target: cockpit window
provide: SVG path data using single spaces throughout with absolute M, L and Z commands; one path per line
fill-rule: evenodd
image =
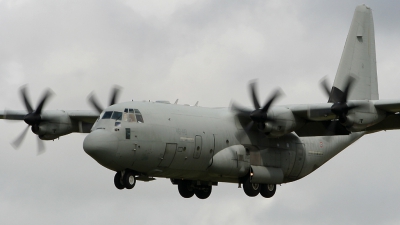
M 130 122 L 134 122 L 143 123 L 144 121 L 142 115 L 138 109 L 130 109 L 126 108 L 122 116 L 122 120 L 125 121 Z
M 143 120 L 143 119 L 142 115 L 138 109 L 134 109 L 135 114 L 138 122 L 141 123 L 145 122 Z
M 122 119 L 123 121 L 132 122 L 136 122 L 136 118 L 134 114 L 132 109 L 125 109 L 123 115 L 123 119 Z
M 115 112 L 113 113 L 111 119 L 120 120 L 122 119 L 122 112 L 113 111 Z
M 112 115 L 113 111 L 106 111 L 101 119 L 110 119 Z
M 122 118 L 122 112 L 112 111 L 106 111 L 101 118 L 102 119 L 110 119 L 121 120 Z

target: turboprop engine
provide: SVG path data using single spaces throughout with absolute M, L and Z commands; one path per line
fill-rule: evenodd
M 262 108 L 259 102 L 256 93 L 256 82 L 250 82 L 249 87 L 251 94 L 254 110 L 245 109 L 235 104 L 232 104 L 231 108 L 236 113 L 240 123 L 239 129 L 243 128 L 246 132 L 246 133 L 255 128 L 269 137 L 279 137 L 291 132 L 295 130 L 297 126 L 299 126 L 303 124 L 301 119 L 296 119 L 292 112 L 289 108 L 283 106 L 271 108 L 272 103 L 282 95 L 282 91 L 280 89 L 276 89 Z
M 275 107 L 270 110 L 269 109 L 268 116 L 273 119 L 272 120 L 265 123 L 265 126 L 258 127 L 258 130 L 264 133 L 269 137 L 279 137 L 291 132 L 295 130 L 297 126 L 299 126 L 303 124 L 303 122 L 298 119 L 297 121 L 295 117 L 290 109 L 286 107 Z
M 26 86 L 23 86 L 20 90 L 21 97 L 26 109 L 26 112 L 17 112 L 10 110 L 5 111 L 4 119 L 13 120 L 23 120 L 27 125 L 20 135 L 11 143 L 15 148 L 19 148 L 25 137 L 30 127 L 31 127 L 32 132 L 38 136 L 38 153 L 41 153 L 44 149 L 44 145 L 42 140 L 52 140 L 75 131 L 79 131 L 79 123 L 72 121 L 66 112 L 61 110 L 49 110 L 43 111 L 44 106 L 52 95 L 52 91 L 48 89 L 41 98 L 36 108 L 33 108 L 28 96 L 26 92 Z
M 342 118 L 339 117 L 339 120 L 343 126 L 345 126 L 349 131 L 354 132 L 365 130 L 366 128 L 376 124 L 382 121 L 386 117 L 386 113 L 381 110 L 375 108 L 374 104 L 369 101 L 358 101 L 353 101 L 346 103 L 355 109 L 347 112 L 347 114 Z
M 323 79 L 321 83 L 322 88 L 329 97 L 328 104 L 331 104 L 329 108 L 326 106 L 317 106 L 315 107 L 311 106 L 309 112 L 309 119 L 316 121 L 326 120 L 333 117 L 339 121 L 348 131 L 355 132 L 362 131 L 369 127 L 382 121 L 386 116 L 385 112 L 376 108 L 371 100 L 348 100 L 348 96 L 355 81 L 355 77 L 349 76 L 344 85 L 343 91 L 333 86 L 330 92 L 326 79 Z
M 49 111 L 49 113 L 43 113 L 41 116 L 42 120 L 43 121 L 38 124 L 33 126 L 32 127 L 31 129 L 33 133 L 37 134 L 40 139 L 45 140 L 53 140 L 59 137 L 73 132 L 74 128 L 73 123 L 68 115 L 68 114 L 63 111 L 59 110 L 56 111 Z

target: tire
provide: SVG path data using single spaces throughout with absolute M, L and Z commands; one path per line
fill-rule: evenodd
M 205 199 L 209 197 L 212 191 L 212 186 L 205 186 L 207 187 L 203 187 L 195 190 L 194 192 L 196 196 L 200 199 Z
M 262 184 L 260 189 L 260 193 L 263 197 L 267 198 L 271 198 L 275 194 L 276 190 L 276 185 L 274 184 Z
M 129 171 L 126 171 L 123 178 L 123 181 L 125 188 L 130 189 L 131 189 L 135 186 L 136 182 L 136 179 L 134 173 Z
M 250 177 L 248 177 L 243 184 L 243 189 L 247 196 L 248 195 L 250 197 L 254 197 L 258 195 L 260 192 L 260 187 L 261 185 L 257 183 L 251 183 L 250 181 Z
M 191 188 L 191 183 L 187 181 L 181 180 L 178 184 L 178 190 L 180 194 L 183 198 L 191 198 L 195 193 L 192 187 Z
M 114 183 L 116 188 L 121 190 L 125 188 L 124 184 L 121 181 L 121 173 L 120 171 L 116 173 L 114 177 Z

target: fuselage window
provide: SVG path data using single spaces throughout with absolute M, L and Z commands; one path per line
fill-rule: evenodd
M 113 111 L 106 111 L 103 116 L 102 119 L 110 119 L 112 115 Z

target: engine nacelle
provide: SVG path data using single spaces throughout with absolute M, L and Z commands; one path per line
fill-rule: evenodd
M 356 104 L 359 106 L 347 114 L 344 121 L 340 121 L 349 131 L 354 132 L 362 131 L 371 126 L 376 124 L 380 122 L 386 117 L 386 113 L 380 110 L 376 109 L 372 102 L 360 101 L 361 102 L 352 101 L 349 105 Z
M 38 135 L 40 139 L 45 140 L 53 140 L 61 136 L 71 133 L 75 131 L 75 127 L 68 114 L 60 110 L 55 111 L 50 111 L 46 112 L 41 115 L 42 122 L 38 125 L 32 126 L 32 132 Z
M 303 125 L 304 121 L 295 117 L 290 109 L 286 107 L 275 107 L 268 111 L 268 117 L 274 119 L 274 121 L 265 123 L 265 127 L 262 129 L 258 129 L 263 132 L 268 136 L 271 137 L 279 137 L 284 135 L 293 131 L 298 127 Z

